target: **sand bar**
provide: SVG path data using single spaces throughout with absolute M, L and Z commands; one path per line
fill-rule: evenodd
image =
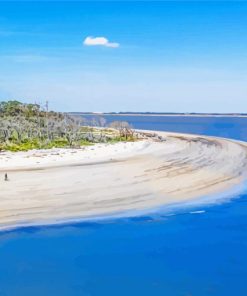
M 247 147 L 245 143 L 218 138 L 181 134 L 158 132 L 167 140 L 163 142 L 155 142 L 151 140 L 145 140 L 131 143 L 99 144 L 81 149 L 56 149 L 13 153 L 7 152 L 0 152 L 0 229 L 28 225 L 54 223 L 105 215 L 111 215 L 115 213 L 142 210 L 165 205 L 193 200 L 202 196 L 225 191 L 245 180 L 247 171 Z M 8 173 L 9 181 L 4 181 L 4 172 Z

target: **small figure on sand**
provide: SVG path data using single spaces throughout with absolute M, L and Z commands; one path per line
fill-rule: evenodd
M 7 181 L 8 181 L 8 176 L 6 172 L 5 175 L 5 176 L 4 180 Z

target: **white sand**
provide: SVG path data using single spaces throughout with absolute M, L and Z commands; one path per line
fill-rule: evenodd
M 167 133 L 159 133 L 167 138 L 166 142 L 139 141 L 134 143 L 102 144 L 86 147 L 80 150 L 66 149 L 56 149 L 15 153 L 6 152 L 0 154 L 0 227 L 5 228 L 24 225 L 54 223 L 73 219 L 112 214 L 124 211 L 137 210 L 142 210 L 162 205 L 191 200 L 204 195 L 212 194 L 227 190 L 245 180 L 247 169 L 247 149 L 245 144 L 224 139 Z M 8 173 L 9 181 L 4 181 L 4 172 Z

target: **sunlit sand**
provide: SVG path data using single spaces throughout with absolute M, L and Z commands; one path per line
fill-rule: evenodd
M 247 170 L 247 149 L 244 143 L 224 139 L 202 136 L 197 136 L 158 132 L 167 140 L 163 142 L 155 142 L 151 140 L 112 144 L 99 144 L 81 149 L 56 149 L 15 153 L 5 152 L 0 153 L 0 172 L 2 176 L 0 182 L 0 224 L 1 228 L 38 224 L 57 223 L 66 221 L 120 213 L 126 213 L 137 210 L 145 210 L 174 203 L 195 200 L 201 196 L 219 193 L 227 190 L 243 181 Z M 4 176 L 7 171 L 9 181 L 5 181 Z

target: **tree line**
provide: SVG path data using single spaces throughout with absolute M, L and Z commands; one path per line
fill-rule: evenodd
M 26 150 L 34 148 L 43 148 L 72 146 L 78 146 L 98 142 L 103 142 L 121 140 L 132 140 L 134 137 L 134 133 L 130 125 L 126 122 L 117 121 L 107 124 L 105 117 L 97 117 L 87 120 L 79 116 L 74 116 L 64 113 L 52 111 L 48 110 L 48 104 L 42 107 L 38 104 L 27 104 L 16 101 L 8 101 L 6 102 L 0 102 L 0 150 Z

